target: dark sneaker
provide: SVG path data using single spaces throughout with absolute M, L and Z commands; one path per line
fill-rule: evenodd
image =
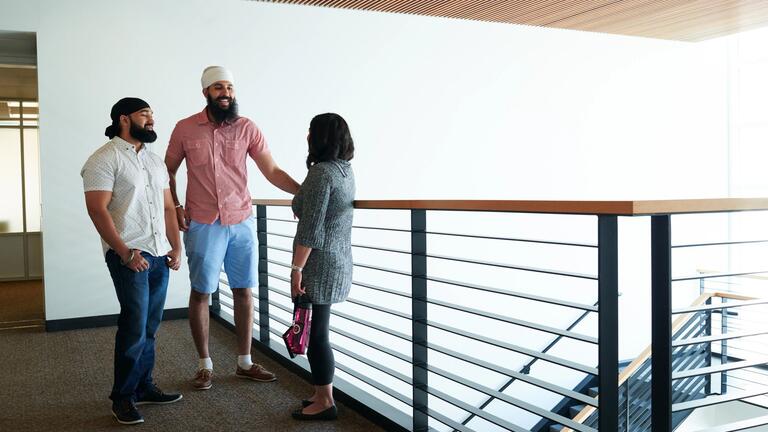
M 197 371 L 197 372 L 193 380 L 193 387 L 197 390 L 206 390 L 212 388 L 212 381 L 213 371 L 209 369 L 201 369 Z
M 144 422 L 143 418 L 136 408 L 134 402 L 129 399 L 113 402 L 112 409 L 112 413 L 118 423 L 128 425 L 138 424 Z
M 168 404 L 176 402 L 183 398 L 182 394 L 175 393 L 167 394 L 162 391 L 154 384 L 142 394 L 141 397 L 137 398 L 136 405 L 155 404 Z
M 250 369 L 243 369 L 238 366 L 236 372 L 236 376 L 261 382 L 270 382 L 276 380 L 276 376 L 271 372 L 265 369 L 259 364 L 253 364 Z

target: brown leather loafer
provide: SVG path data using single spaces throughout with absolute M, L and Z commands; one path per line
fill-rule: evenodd
M 197 371 L 197 372 L 193 380 L 193 387 L 197 390 L 206 390 L 212 388 L 212 381 L 213 371 L 209 369 L 201 369 Z
M 236 376 L 256 381 L 263 382 L 270 382 L 276 380 L 276 376 L 271 372 L 267 370 L 258 364 L 253 364 L 250 369 L 243 369 L 238 366 L 236 372 Z

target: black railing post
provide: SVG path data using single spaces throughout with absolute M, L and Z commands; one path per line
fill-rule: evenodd
M 413 432 L 428 431 L 428 415 L 426 414 L 428 406 L 428 375 L 427 366 L 428 362 L 427 335 L 427 279 L 426 210 L 411 210 L 411 248 L 412 308 L 412 329 L 413 417 Z
M 721 334 L 728 334 L 728 322 L 729 310 L 724 307 L 721 311 Z M 728 363 L 728 339 L 723 339 L 721 342 L 721 351 L 720 360 L 722 365 Z M 727 386 L 728 378 L 727 371 L 722 371 L 720 375 L 720 394 L 727 394 Z M 727 303 L 727 298 L 721 296 L 721 303 Z
M 712 335 L 712 310 L 704 311 L 704 335 L 708 337 Z M 712 343 L 706 343 L 706 357 L 705 364 L 707 368 L 713 366 L 712 361 Z M 708 395 L 712 393 L 712 374 L 708 374 L 705 379 L 706 381 L 705 390 L 705 394 Z M 712 305 L 712 298 L 708 298 L 705 303 L 707 305 Z
M 219 291 L 221 284 L 220 282 L 217 289 L 211 296 L 211 301 L 210 310 L 209 312 L 217 315 L 220 313 L 221 309 L 220 296 Z
M 599 350 L 598 354 L 599 386 L 599 431 L 618 431 L 619 422 L 618 417 L 618 272 L 618 236 L 617 217 L 612 215 L 600 215 L 598 219 L 598 297 L 599 307 L 598 328 Z
M 259 318 L 259 339 L 261 343 L 269 345 L 269 323 L 268 280 L 268 263 L 267 234 L 266 205 L 256 205 L 257 221 L 258 251 L 258 280 L 259 284 L 258 288 Z
M 651 423 L 653 432 L 668 432 L 672 430 L 672 342 L 671 315 L 672 311 L 671 292 L 672 279 L 671 274 L 671 219 L 670 215 L 651 216 L 652 306 L 651 318 L 652 332 L 652 355 L 651 359 L 652 369 L 652 387 L 651 391 L 652 399 L 652 419 Z

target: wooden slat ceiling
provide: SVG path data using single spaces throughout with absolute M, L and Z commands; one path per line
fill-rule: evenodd
M 520 1 L 510 0 L 261 0 L 276 3 L 285 3 L 444 17 L 547 27 L 686 41 L 699 41 L 735 33 L 768 25 L 768 0 L 524 0 Z

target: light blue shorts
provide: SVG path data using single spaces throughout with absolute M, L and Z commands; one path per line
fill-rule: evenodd
M 184 235 L 184 240 L 189 268 L 191 286 L 193 290 L 203 294 L 211 294 L 218 289 L 220 274 L 223 265 L 231 288 L 250 288 L 258 286 L 258 253 L 257 236 L 252 216 L 237 225 L 222 226 L 218 219 L 211 225 L 190 221 L 188 230 Z

